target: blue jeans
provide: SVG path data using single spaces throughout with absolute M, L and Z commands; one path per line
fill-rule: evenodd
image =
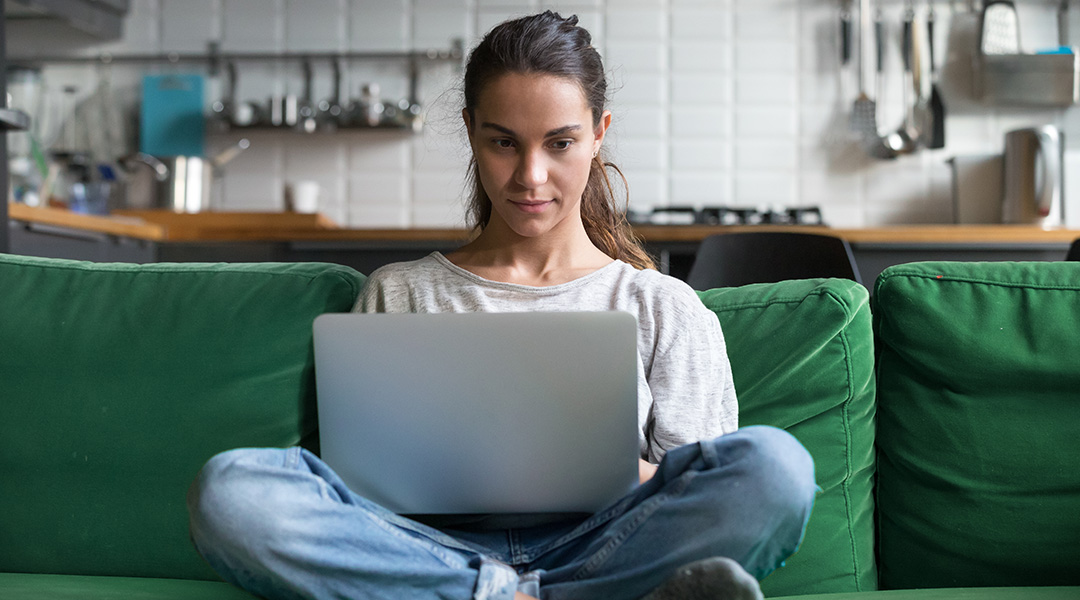
M 779 566 L 800 543 L 816 492 L 812 459 L 798 441 L 784 431 L 769 427 L 748 427 L 713 440 L 683 446 L 668 452 L 653 478 L 607 508 L 585 519 L 511 530 L 439 530 L 395 514 L 351 492 L 321 460 L 302 449 L 237 449 L 214 456 L 202 470 L 187 495 L 192 538 L 199 552 L 225 580 L 264 598 L 323 598 L 511 600 L 516 590 L 545 599 L 638 599 L 666 580 L 682 565 L 715 555 L 733 558 L 758 580 Z

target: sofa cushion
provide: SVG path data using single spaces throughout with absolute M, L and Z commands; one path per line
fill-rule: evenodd
M 362 276 L 344 266 L 312 264 L 101 264 L 0 255 L 0 497 L 0 571 L 12 572 L 215 579 L 188 541 L 185 492 L 202 464 L 216 452 L 239 446 L 284 446 L 296 444 L 315 429 L 311 323 L 319 313 L 349 311 L 362 284 Z
M 717 314 L 724 331 L 740 406 L 740 425 L 768 424 L 788 430 L 806 447 L 815 460 L 816 479 L 820 488 L 801 549 L 784 566 L 763 580 L 762 587 L 768 596 L 789 594 L 847 592 L 876 589 L 872 485 L 874 432 L 873 346 L 867 289 L 849 280 L 831 279 L 789 281 L 713 290 L 700 294 L 705 304 Z
M 256 597 L 226 583 L 220 582 L 132 577 L 119 577 L 0 573 L 0 598 L 7 600 L 239 600 L 255 600 Z
M 878 381 L 879 424 L 878 493 L 881 584 L 886 588 L 1080 584 L 1080 446 L 1077 442 L 1077 425 L 1080 421 L 1080 263 L 961 263 L 931 262 L 896 266 L 883 271 L 875 286 L 875 326 L 879 336 Z

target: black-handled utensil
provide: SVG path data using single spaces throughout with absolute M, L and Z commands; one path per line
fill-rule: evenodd
M 929 138 L 927 142 L 927 148 L 938 149 L 945 147 L 945 109 L 938 85 L 938 74 L 935 53 L 935 40 L 934 35 L 935 15 L 932 0 L 930 0 L 927 17 L 928 51 L 930 64 L 931 84 L 931 94 L 929 102 L 930 120 Z
M 850 10 L 846 7 L 841 10 L 840 21 L 841 45 L 841 63 L 842 67 L 846 67 L 850 63 L 851 57 L 851 47 L 852 19 Z

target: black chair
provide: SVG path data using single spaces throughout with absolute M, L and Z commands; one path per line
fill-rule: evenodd
M 718 287 L 732 287 L 755 283 L 771 283 L 792 279 L 823 278 L 843 278 L 862 283 L 850 246 L 847 241 L 837 237 L 808 233 L 784 232 L 742 232 L 712 235 L 702 241 L 686 281 L 696 290 L 705 290 Z
M 1066 257 L 1065 261 L 1080 261 L 1080 238 L 1077 238 L 1071 245 Z

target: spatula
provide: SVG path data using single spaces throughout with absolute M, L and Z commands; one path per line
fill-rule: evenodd
M 861 134 L 865 139 L 878 138 L 876 115 L 876 102 L 867 92 L 866 75 L 867 41 L 870 37 L 871 25 L 871 13 L 870 0 L 860 0 L 859 53 L 860 60 L 858 77 L 859 85 L 859 94 L 855 100 L 853 107 L 851 123 L 852 129 Z
M 873 70 L 880 71 L 882 58 L 882 37 L 880 19 L 875 25 L 875 34 L 871 34 L 872 25 L 870 0 L 860 0 L 860 61 L 859 80 L 860 92 L 854 103 L 852 115 L 852 129 L 859 133 L 869 154 L 876 158 L 895 158 L 896 153 L 885 144 L 878 131 L 876 101 L 868 95 L 865 74 L 867 70 L 868 41 L 873 36 L 875 45 L 873 52 L 877 60 Z
M 865 137 L 873 136 L 877 138 L 877 104 L 866 91 L 866 40 L 869 36 L 870 26 L 870 0 L 860 0 L 859 5 L 859 96 L 855 98 L 855 103 L 851 111 L 851 128 Z

